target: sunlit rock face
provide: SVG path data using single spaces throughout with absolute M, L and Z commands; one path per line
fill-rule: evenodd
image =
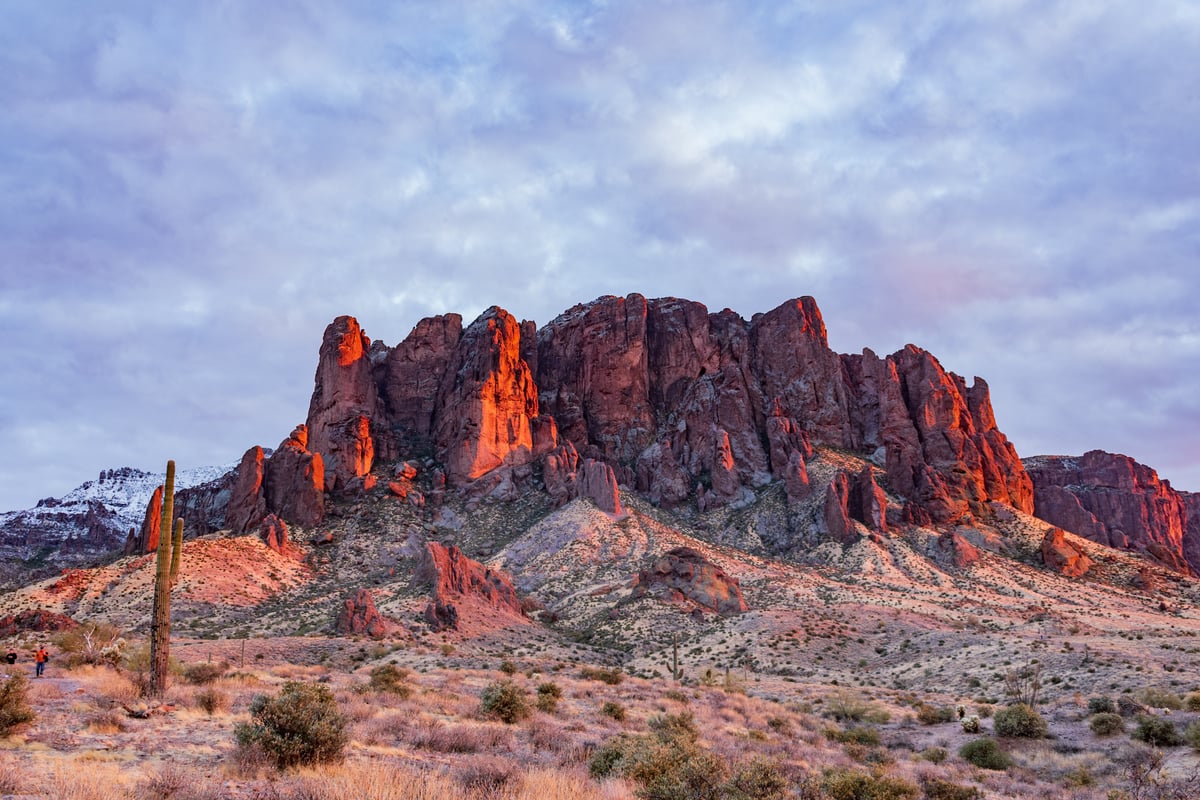
M 354 317 L 341 316 L 326 328 L 320 349 L 314 389 L 307 418 L 309 450 L 322 454 L 325 470 L 325 478 L 330 489 L 347 485 L 352 479 L 368 474 L 373 464 L 375 452 L 370 420 L 380 417 L 378 395 L 370 358 L 371 342 Z
M 844 357 L 829 349 L 824 321 L 813 298 L 798 298 L 747 321 L 728 309 L 713 314 L 696 301 L 606 296 L 568 310 L 541 328 L 494 306 L 465 328 L 455 314 L 426 318 L 395 348 L 372 342 L 352 317 L 340 317 L 324 332 L 304 451 L 322 456 L 326 491 L 360 490 L 376 458 L 401 459 L 431 452 L 450 490 L 498 500 L 510 500 L 536 486 L 544 487 L 554 504 L 587 494 L 605 509 L 620 509 L 619 485 L 668 507 L 691 502 L 701 510 L 752 503 L 765 485 L 782 480 L 790 502 L 801 503 L 811 492 L 808 465 L 816 446 L 848 449 L 873 459 L 882 469 L 867 485 L 858 479 L 847 486 L 846 507 L 871 529 L 886 529 L 886 490 L 904 502 L 895 519 L 942 524 L 987 515 L 992 501 L 1032 512 L 1032 486 L 1011 445 L 995 425 L 986 384 L 977 378 L 972 388 L 913 345 L 883 359 L 870 352 Z
M 414 575 L 416 581 L 430 585 L 432 598 L 424 613 L 425 619 L 437 630 L 458 628 L 463 608 L 475 601 L 522 616 L 524 612 L 511 580 L 504 572 L 484 565 L 464 555 L 458 547 L 430 541 L 421 556 Z
M 632 584 L 634 598 L 652 595 L 679 602 L 689 601 L 705 609 L 726 615 L 738 614 L 748 610 L 738 580 L 728 575 L 697 551 L 687 547 L 679 547 L 665 553 L 653 562 L 649 569 L 643 570 L 634 577 Z
M 1044 536 L 1040 549 L 1043 562 L 1046 566 L 1068 577 L 1082 577 L 1090 568 L 1092 563 L 1089 557 L 1084 554 L 1080 548 L 1065 539 L 1064 531 L 1060 528 L 1051 528 Z
M 301 425 L 283 442 L 267 461 L 263 485 L 266 508 L 288 522 L 309 526 L 318 524 L 324 517 L 326 484 L 322 454 L 310 451 L 307 447 L 308 438 L 305 426 Z
M 520 325 L 514 317 L 498 307 L 492 307 L 464 331 L 439 388 L 434 416 L 433 437 L 436 450 L 445 466 L 447 479 L 451 486 L 468 483 L 501 466 L 518 466 L 532 462 L 534 449 L 531 422 L 538 414 L 538 396 L 532 373 L 520 354 Z
M 1163 564 L 1184 573 L 1200 574 L 1200 504 L 1194 494 L 1177 492 L 1152 469 L 1126 456 L 1095 450 L 1078 457 L 1062 456 L 1037 456 L 1024 461 L 1035 488 L 1035 512 L 1037 516 L 1072 533 L 1107 546 L 1145 552 Z

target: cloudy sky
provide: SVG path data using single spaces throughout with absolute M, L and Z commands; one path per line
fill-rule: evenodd
M 999 423 L 1023 455 L 1112 449 L 1154 466 L 1179 489 L 1200 490 L 1200 6 L 1190 0 L 909 2 L 501 2 L 91 3 L 22 0 L 6 3 L 0 52 L 0 509 L 20 508 L 67 490 L 110 466 L 158 469 L 172 456 L 182 468 L 235 461 L 249 445 L 275 446 L 306 413 L 322 330 L 338 314 L 354 314 L 373 338 L 395 345 L 422 316 L 455 311 L 470 320 L 492 303 L 542 324 L 572 305 L 607 293 L 686 297 L 748 316 L 803 294 L 818 298 L 835 350 L 890 353 L 911 341 L 932 351 L 949 370 L 988 379 Z

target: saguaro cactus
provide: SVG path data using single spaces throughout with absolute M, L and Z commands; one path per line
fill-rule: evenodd
M 151 696 L 158 696 L 164 693 L 167 687 L 169 663 L 170 625 L 170 591 L 178 572 L 182 553 L 183 518 L 176 520 L 172 531 L 175 462 L 171 459 L 167 464 L 158 539 L 155 586 L 152 612 L 151 629 L 150 678 L 148 691 Z

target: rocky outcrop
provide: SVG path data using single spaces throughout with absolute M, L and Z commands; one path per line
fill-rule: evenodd
M 245 533 L 259 524 L 267 514 L 264 485 L 266 458 L 262 446 L 254 446 L 247 450 L 238 465 L 225 515 L 228 527 L 235 534 Z
M 1047 531 L 1041 544 L 1041 554 L 1043 562 L 1047 567 L 1067 577 L 1080 577 L 1087 573 L 1092 564 L 1091 559 L 1076 545 L 1066 540 L 1063 529 L 1055 527 Z
M 370 420 L 380 417 L 377 387 L 372 373 L 370 340 L 353 317 L 341 316 L 329 325 L 324 333 L 307 420 L 309 450 L 322 456 L 326 489 L 344 487 L 353 479 L 368 474 L 374 462 L 375 449 Z
M 339 317 L 324 333 L 308 421 L 310 439 L 304 449 L 324 459 L 326 487 L 357 488 L 379 453 L 400 458 L 403 448 L 432 448 L 450 489 L 498 500 L 515 498 L 531 484 L 538 463 L 552 503 L 560 504 L 583 492 L 583 470 L 604 484 L 589 480 L 587 493 L 605 507 L 617 505 L 614 484 L 630 486 L 666 507 L 692 501 L 701 509 L 752 502 L 758 487 L 781 480 L 793 505 L 811 493 L 807 464 L 816 446 L 848 449 L 874 459 L 886 477 L 886 489 L 904 503 L 904 518 L 944 523 L 986 514 L 993 501 L 1032 511 L 1032 487 L 1013 449 L 995 425 L 986 384 L 978 378 L 971 387 L 913 345 L 883 359 L 869 351 L 841 357 L 829 348 L 824 322 L 813 298 L 796 299 L 747 321 L 728 309 L 712 314 L 700 303 L 673 298 L 648 299 L 633 295 L 602 298 L 570 309 L 540 329 L 493 306 L 464 330 L 457 314 L 426 318 L 395 348 L 371 342 L 352 317 Z M 877 482 L 849 500 L 870 527 L 886 525 L 885 496 Z M 238 521 L 258 514 L 241 493 Z M 435 506 L 441 502 L 441 487 L 434 487 L 427 500 Z
M 483 602 L 492 607 L 523 616 L 524 612 L 511 581 L 503 572 L 483 565 L 465 556 L 458 547 L 432 542 L 427 545 L 414 573 L 414 579 L 431 587 L 432 600 L 425 612 L 425 618 L 438 630 L 445 628 L 458 628 L 459 612 L 456 600 L 469 598 Z
M 885 491 L 876 483 L 873 470 L 869 466 L 863 468 L 853 479 L 849 488 L 847 509 L 850 517 L 858 520 L 872 530 L 887 531 L 887 500 Z
M 268 548 L 282 555 L 289 555 L 292 551 L 289 539 L 290 535 L 286 522 L 274 514 L 270 514 L 263 519 L 260 526 L 259 535 Z
M 77 627 L 79 623 L 67 616 L 42 609 L 26 609 L 14 615 L 6 615 L 0 619 L 0 637 L 9 637 L 24 633 L 35 632 L 41 633 L 66 631 Z
M 232 490 L 236 475 L 232 470 L 214 479 L 198 485 L 177 490 L 175 496 L 174 511 L 176 518 L 184 518 L 185 536 L 189 538 L 200 536 L 228 528 L 225 516 L 232 494 Z
M 451 486 L 465 485 L 500 467 L 512 467 L 527 464 L 534 458 L 531 420 L 538 415 L 538 397 L 532 374 L 520 354 L 520 326 L 510 314 L 493 306 L 464 331 L 440 386 L 434 414 L 433 440 Z
M 649 569 L 640 571 L 633 581 L 634 598 L 656 595 L 675 602 L 687 601 L 720 614 L 736 614 L 748 610 L 737 580 L 728 575 L 693 548 L 681 547 L 669 551 L 655 561 Z
M 374 638 L 382 638 L 396 628 L 384 618 L 377 609 L 369 590 L 359 589 L 349 598 L 344 601 L 335 624 L 336 633 L 350 635 L 365 635 Z
M 948 531 L 939 535 L 936 540 L 936 551 L 935 556 L 941 561 L 947 562 L 958 569 L 965 569 L 977 563 L 981 557 L 981 552 L 963 536 L 953 531 Z
M 307 447 L 308 438 L 306 426 L 300 424 L 267 461 L 263 484 L 264 499 L 267 510 L 292 523 L 307 526 L 316 525 L 323 519 L 325 507 L 325 485 L 323 457 L 319 452 L 310 452 Z
M 834 476 L 827 489 L 821 520 L 824 535 L 829 539 L 844 544 L 851 544 L 858 540 L 859 536 L 850 518 L 849 509 L 850 484 L 847 472 L 840 470 Z
M 135 537 L 131 537 L 124 548 L 124 554 L 129 555 L 149 553 L 157 550 L 159 540 L 164 488 L 160 485 L 153 492 L 147 506 L 142 524 Z
M 1176 491 L 1152 469 L 1126 456 L 1095 450 L 1078 457 L 1058 456 L 1038 456 L 1026 460 L 1025 465 L 1032 478 L 1035 492 L 1035 514 L 1042 519 L 1084 538 L 1114 548 L 1144 552 L 1166 566 L 1185 574 L 1200 575 L 1200 527 L 1195 496 Z

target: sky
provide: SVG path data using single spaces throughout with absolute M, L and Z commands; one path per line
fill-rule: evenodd
M 541 325 L 575 304 L 609 294 L 683 297 L 750 316 L 805 294 L 816 297 L 836 351 L 891 353 L 910 342 L 930 350 L 948 370 L 988 380 L 998 422 L 1022 456 L 1109 449 L 1154 467 L 1177 488 L 1200 491 L 1200 6 L 1191 0 L 907 2 L 363 2 L 195 3 L 10 1 L 0 37 L 0 510 L 24 508 L 120 465 L 159 471 L 170 457 L 182 468 L 235 462 L 250 445 L 276 446 L 306 415 L 323 328 L 340 314 L 354 315 L 372 338 L 396 345 L 422 317 L 456 311 L 468 322 L 493 304 Z

